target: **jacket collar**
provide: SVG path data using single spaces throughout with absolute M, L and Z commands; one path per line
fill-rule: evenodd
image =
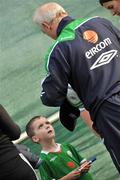
M 60 22 L 57 29 L 57 37 L 58 37 L 65 26 L 74 20 L 75 19 L 70 18 L 72 17 L 67 16 L 63 18 Z

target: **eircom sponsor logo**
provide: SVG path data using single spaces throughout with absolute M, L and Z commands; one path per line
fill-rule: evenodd
M 105 39 L 89 50 L 85 53 L 86 58 L 89 59 L 90 59 L 99 52 L 104 49 L 111 44 L 113 43 L 111 42 L 110 38 L 107 38 Z

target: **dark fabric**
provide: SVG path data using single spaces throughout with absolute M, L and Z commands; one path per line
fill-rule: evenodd
M 2 143 L 0 140 L 0 168 L 1 170 L 1 165 L 2 167 L 3 163 L 7 163 L 8 161 L 12 161 L 13 158 L 17 157 L 19 153 L 15 146 L 13 144 L 8 138 L 7 136 L 3 135 L 2 136 Z
M 21 159 L 19 155 L 19 152 L 14 145 L 11 140 L 15 140 L 15 139 L 19 138 L 21 132 L 19 126 L 14 123 L 14 122 L 9 115 L 2 105 L 0 105 L 0 180 L 10 179 L 13 180 L 28 180 L 26 179 L 32 180 L 36 180 L 35 174 L 34 173 L 27 163 L 23 162 L 25 161 Z
M 76 123 L 77 119 L 80 115 L 80 113 L 79 109 L 71 105 L 67 99 L 65 99 L 63 104 L 61 105 L 60 110 L 60 120 L 61 122 L 68 130 L 73 131 L 75 128 Z
M 21 152 L 23 154 L 32 166 L 34 169 L 38 169 L 42 162 L 39 157 L 40 156 L 38 156 L 30 151 L 30 150 L 27 146 L 20 144 L 16 144 L 16 146 L 20 153 Z
M 98 115 L 96 118 L 96 122 L 94 125 L 97 130 L 101 136 L 103 139 L 104 137 L 104 143 L 106 147 L 109 152 L 114 163 L 120 174 L 120 93 L 113 95 L 111 98 L 104 102 L 98 113 Z
M 68 24 L 74 20 L 75 19 L 70 18 L 72 17 L 66 16 L 68 17 L 63 18 L 60 22 L 57 29 L 57 36 L 59 36 L 64 27 Z
M 103 3 L 110 1 L 113 1 L 111 0 L 99 0 L 100 3 L 103 7 Z
M 1 104 L 0 107 L 0 170 L 3 163 L 6 163 L 13 158 L 15 158 L 18 154 L 18 152 L 16 148 L 13 144 L 11 140 L 14 140 L 20 137 L 20 133 L 21 133 L 19 126 L 16 124 L 14 122 L 9 115 L 5 109 Z
M 18 125 L 14 123 L 14 122 L 11 118 L 10 116 L 2 105 L 0 105 L 0 128 L 4 134 L 6 134 L 11 140 L 15 140 L 19 138 L 21 133 L 21 131 Z
M 15 158 L 11 160 L 13 161 L 8 161 L 8 163 L 3 164 L 1 168 L 0 166 L 0 180 L 6 180 L 4 179 L 9 180 L 7 179 L 16 180 L 37 180 L 37 179 L 34 172 L 30 166 L 25 162 L 23 161 L 25 160 L 20 159 L 22 158 L 18 156 Z

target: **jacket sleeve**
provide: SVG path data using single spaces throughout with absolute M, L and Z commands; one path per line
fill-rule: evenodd
M 15 140 L 19 138 L 21 133 L 21 131 L 18 125 L 14 123 L 14 122 L 9 115 L 2 105 L 0 105 L 0 128 L 3 132 L 4 133 L 12 140 Z
M 119 42 L 120 42 L 120 30 L 114 26 L 111 22 L 112 21 L 110 21 L 106 19 L 102 18 L 103 19 L 103 23 L 106 27 L 107 25 L 107 27 L 116 37 Z
M 68 82 L 70 78 L 70 68 L 69 64 L 66 59 L 65 54 L 65 52 L 64 54 L 62 49 L 61 51 L 61 46 L 58 44 L 53 51 L 49 57 L 48 64 L 48 72 L 47 76 L 43 82 L 42 84 L 42 88 L 41 99 L 43 103 L 44 104 L 48 106 L 60 106 L 64 100 L 66 96 L 67 92 Z
M 15 145 L 19 152 L 23 154 L 27 159 L 30 163 L 34 169 L 38 169 L 41 164 L 42 164 L 42 160 L 40 160 L 39 156 L 38 156 L 30 151 L 30 149 L 26 146 L 22 144 L 17 144 Z

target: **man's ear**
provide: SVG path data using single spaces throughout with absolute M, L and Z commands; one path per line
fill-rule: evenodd
M 43 22 L 42 25 L 44 29 L 50 29 L 50 25 L 46 22 Z
M 38 143 L 39 139 L 40 140 L 37 136 L 33 135 L 35 136 L 32 136 L 32 140 L 33 142 Z

